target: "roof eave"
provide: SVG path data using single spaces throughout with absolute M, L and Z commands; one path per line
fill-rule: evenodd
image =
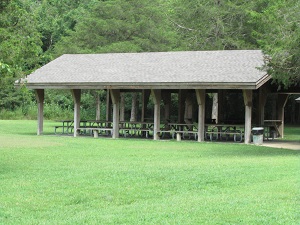
M 222 82 L 218 83 L 204 82 L 194 83 L 196 82 L 190 83 L 187 82 L 183 83 L 168 83 L 170 82 L 148 83 L 107 83 L 87 82 L 85 83 L 30 83 L 26 83 L 26 86 L 31 89 L 242 89 L 252 89 L 252 90 L 256 89 L 263 84 L 252 82 L 241 82 L 231 83 L 227 82 L 227 83 Z M 16 84 L 16 86 L 20 86 L 20 84 Z
M 256 82 L 256 88 L 254 89 L 258 89 L 271 79 L 273 77 L 270 75 L 266 74 L 266 75 L 261 78 L 261 79 Z

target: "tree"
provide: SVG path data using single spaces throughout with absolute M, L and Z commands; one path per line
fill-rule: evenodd
M 1 65 L 0 90 L 0 107 L 8 109 L 13 109 L 18 106 L 20 106 L 30 98 L 30 92 L 23 92 L 14 88 L 14 81 L 19 78 L 29 73 L 39 65 L 40 59 L 39 57 L 42 52 L 40 46 L 41 46 L 40 35 L 36 28 L 36 21 L 33 15 L 32 15 L 26 10 L 28 6 L 26 1 L 15 0 L 17 1 L 6 1 L 7 4 L 1 5 L 0 22 L 0 59 Z
M 51 50 L 55 45 L 62 37 L 67 35 L 70 30 L 74 30 L 74 27 L 82 14 L 81 10 L 86 7 L 87 3 L 92 1 L 84 0 L 71 1 L 67 0 L 53 0 L 49 1 L 43 0 L 41 1 L 31 1 L 33 6 L 33 14 L 35 14 L 38 22 L 37 27 L 38 31 L 41 33 L 42 37 L 41 39 L 43 43 L 42 47 L 44 52 Z
M 176 1 L 168 1 L 168 8 L 169 6 L 168 16 L 175 29 L 181 34 L 187 49 L 194 50 L 212 50 L 235 49 L 253 48 L 252 43 L 248 40 L 251 33 L 247 26 L 247 16 L 246 9 L 250 7 L 250 3 L 235 0 L 229 1 L 214 1 L 198 0 L 196 1 L 182 0 Z
M 114 0 L 93 2 L 85 12 L 85 16 L 80 19 L 75 27 L 75 31 L 70 31 L 68 36 L 63 38 L 61 42 L 56 47 L 56 51 L 58 55 L 64 53 L 92 53 L 115 52 L 130 52 L 153 51 L 167 51 L 179 48 L 179 41 L 178 37 L 168 24 L 159 6 L 159 1 L 138 1 L 130 0 L 128 1 Z
M 265 4 L 263 10 L 249 11 L 251 18 L 250 22 L 253 28 L 252 35 L 254 39 L 256 39 L 258 46 L 263 49 L 266 55 L 266 64 L 265 68 L 273 77 L 273 79 L 284 87 L 288 87 L 295 84 L 300 84 L 300 6 L 300 2 L 295 0 L 287 1 L 285 0 L 269 1 L 264 0 Z
M 138 94 L 137 92 L 133 92 L 131 95 L 132 97 L 131 110 L 130 121 L 132 122 L 136 122 L 137 120 L 137 104 L 138 106 L 137 101 Z

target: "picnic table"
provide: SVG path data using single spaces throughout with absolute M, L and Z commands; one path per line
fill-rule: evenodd
M 221 140 L 225 138 L 226 140 L 230 140 L 229 139 L 232 135 L 235 142 L 237 141 L 242 142 L 244 133 L 244 126 L 240 124 L 207 124 L 205 127 L 206 138 L 211 140 L 212 142 L 215 138 L 215 140 Z
M 86 134 L 90 135 L 94 135 L 94 137 L 98 137 L 98 135 L 112 135 L 113 130 L 112 125 L 112 121 L 100 120 L 81 120 L 79 126 L 76 130 L 81 134 L 86 135 Z M 151 132 L 153 132 L 154 122 L 133 122 L 121 121 L 119 124 L 120 133 L 125 137 L 128 136 L 136 136 L 149 137 Z M 60 120 L 59 122 L 60 124 L 55 126 L 55 134 L 72 134 L 74 127 L 74 120 Z M 61 130 L 61 132 L 57 131 Z
M 80 125 L 78 129 L 77 130 L 83 134 L 87 134 L 94 135 L 94 137 L 98 137 L 100 133 L 100 135 L 112 135 L 113 130 L 111 121 L 101 120 L 82 120 L 81 122 L 80 120 Z
M 144 137 L 148 138 L 150 136 L 150 132 L 153 132 L 154 124 L 153 122 L 144 122 L 122 121 L 118 124 L 120 125 L 120 130 L 121 134 L 125 137 L 129 136 Z
M 264 130 L 264 137 L 267 139 L 271 138 L 272 139 L 273 139 L 278 136 L 279 133 L 280 135 L 279 127 L 282 123 L 282 120 L 264 120 L 264 126 L 262 127 L 266 128 Z
M 244 133 L 244 126 L 240 124 L 205 124 L 205 138 L 211 140 L 221 140 L 223 139 L 228 140 L 232 136 L 234 141 L 242 141 Z M 189 139 L 193 138 L 197 141 L 198 131 L 198 127 L 196 123 L 173 123 L 165 122 L 167 123 L 162 123 L 158 134 L 163 138 L 169 137 L 175 139 L 175 136 L 178 140 L 185 139 L 187 136 Z M 151 134 L 153 135 L 154 126 L 154 122 L 139 122 L 121 121 L 119 124 L 119 133 L 125 137 L 144 137 L 148 138 Z M 112 121 L 100 120 L 80 120 L 80 126 L 76 129 L 80 134 L 87 135 L 94 135 L 94 137 L 98 137 L 98 135 L 112 135 L 113 131 L 112 125 Z M 58 130 L 61 129 L 61 134 L 72 134 L 74 127 L 74 120 L 60 120 L 59 122 L 60 124 L 55 126 L 55 134 L 59 134 Z
M 111 131 L 112 129 L 112 125 L 111 127 L 112 122 L 108 121 L 94 120 L 81 120 L 77 129 L 80 133 L 84 134 L 88 133 L 90 134 L 95 131 L 99 131 L 97 132 L 104 131 Z M 58 134 L 58 130 L 61 129 L 60 135 L 61 134 L 71 134 L 73 133 L 74 125 L 74 120 L 59 120 L 61 121 L 56 121 L 60 123 L 60 125 L 57 125 L 53 128 L 55 128 L 55 134 Z
M 60 123 L 60 125 L 58 125 L 54 126 L 54 133 L 56 134 L 58 133 L 57 130 L 60 129 L 62 130 L 60 134 L 69 134 L 73 132 L 74 125 L 74 121 L 72 120 L 62 120 L 58 121 L 55 121 Z
M 160 130 L 159 132 L 163 138 L 167 136 L 165 135 L 168 134 L 174 139 L 176 135 L 177 140 L 181 140 L 182 137 L 184 139 L 187 134 L 189 138 L 190 139 L 194 134 L 194 138 L 197 139 L 198 130 L 196 125 L 192 123 L 170 123 L 166 122 Z

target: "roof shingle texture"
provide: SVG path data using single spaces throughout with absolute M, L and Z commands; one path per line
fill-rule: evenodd
M 241 82 L 256 82 L 262 78 L 266 73 L 257 69 L 263 65 L 263 53 L 259 50 L 229 50 L 227 51 L 196 51 L 174 52 L 127 53 L 88 54 L 65 54 L 37 70 L 27 77 L 27 82 L 32 84 L 37 83 L 89 83 L 93 82 L 98 83 L 164 83 L 188 83 L 192 82 L 201 83 L 211 83 L 226 82 L 230 83 Z

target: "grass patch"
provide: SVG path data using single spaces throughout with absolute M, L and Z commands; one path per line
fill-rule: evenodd
M 107 138 L 76 138 L 51 135 L 36 136 L 36 121 L 0 121 L 0 224 L 299 224 L 300 198 L 299 194 L 300 186 L 299 174 L 300 164 L 300 152 L 283 149 L 276 149 L 243 144 L 182 142 L 127 139 L 114 140 Z M 54 134 L 53 123 L 48 121 L 45 124 L 45 133 Z
M 284 140 L 293 141 L 300 141 L 300 130 L 299 125 L 297 126 L 293 125 L 289 125 L 286 129 L 285 127 L 284 138 Z

